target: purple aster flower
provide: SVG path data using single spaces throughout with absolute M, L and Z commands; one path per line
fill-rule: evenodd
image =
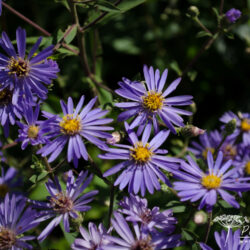
M 53 44 L 41 52 L 36 55 L 35 56 L 35 52 L 38 48 L 42 40 L 41 36 L 31 49 L 28 55 L 26 55 L 26 31 L 19 27 L 16 32 L 17 48 L 18 54 L 11 43 L 9 38 L 4 31 L 0 40 L 0 45 L 7 54 L 7 56 L 0 54 L 0 80 L 2 84 L 2 88 L 9 87 L 13 92 L 13 101 L 15 105 L 20 95 L 24 95 L 26 102 L 31 103 L 33 102 L 33 94 L 37 95 L 40 99 L 46 99 L 48 90 L 42 83 L 47 85 L 51 83 L 51 80 L 56 78 L 58 76 L 56 74 L 59 70 L 58 66 L 54 63 L 47 59 L 53 52 Z
M 118 121 L 123 121 L 132 117 L 136 117 L 130 125 L 131 130 L 139 125 L 138 134 L 140 134 L 147 122 L 152 122 L 154 126 L 155 132 L 159 131 L 157 118 L 158 116 L 175 135 L 176 131 L 174 125 L 182 127 L 184 126 L 183 120 L 178 114 L 191 115 L 191 112 L 176 108 L 175 106 L 181 106 L 190 105 L 192 102 L 192 96 L 186 95 L 182 96 L 166 97 L 173 92 L 179 84 L 182 78 L 179 78 L 174 81 L 163 91 L 167 77 L 168 71 L 166 68 L 161 77 L 158 68 L 154 73 L 153 67 L 148 68 L 145 64 L 143 69 L 144 71 L 145 82 L 139 82 L 135 81 L 133 82 L 123 77 L 123 82 L 118 83 L 121 88 L 114 91 L 119 95 L 132 101 L 130 102 L 116 103 L 115 106 L 126 109 L 126 111 L 122 112 L 118 117 Z
M 65 231 L 68 232 L 70 231 L 70 227 L 69 218 L 71 217 L 75 219 L 78 218 L 78 212 L 83 212 L 87 211 L 92 207 L 85 205 L 93 200 L 98 191 L 95 190 L 82 195 L 81 194 L 91 181 L 93 176 L 91 175 L 86 179 L 88 173 L 86 170 L 85 172 L 81 171 L 76 181 L 74 177 L 71 169 L 68 173 L 68 177 L 66 185 L 66 189 L 67 190 L 63 191 L 56 176 L 55 179 L 56 183 L 49 179 L 50 180 L 46 183 L 46 187 L 51 196 L 48 197 L 49 202 L 30 201 L 35 207 L 42 210 L 38 212 L 38 217 L 37 221 L 39 222 L 55 217 L 47 226 L 38 237 L 38 241 L 43 241 L 58 224 L 63 220 Z
M 118 211 L 126 215 L 127 215 L 126 220 L 132 222 L 141 223 L 146 230 L 153 231 L 158 231 L 155 229 L 160 229 L 170 234 L 171 233 L 175 230 L 175 225 L 178 221 L 173 217 L 173 213 L 171 209 L 160 212 L 159 207 L 154 207 L 152 210 L 148 208 L 147 200 L 143 199 L 138 196 L 130 195 L 130 197 L 126 197 L 118 204 L 122 207 Z
M 10 166 L 6 172 L 5 173 L 3 166 L 1 169 L 0 186 L 0 197 L 3 198 L 4 198 L 6 194 L 12 192 L 16 187 L 20 186 L 20 180 L 21 179 L 17 178 L 17 171 L 15 168 L 11 167 Z
M 223 114 L 223 115 L 220 119 L 220 121 L 224 123 L 228 123 L 230 121 L 235 118 L 236 120 L 236 129 L 234 133 L 235 138 L 236 137 L 242 134 L 242 138 L 243 142 L 250 145 L 250 113 L 240 113 L 237 115 L 230 111 Z
M 63 117 L 44 112 L 45 117 L 50 118 L 55 118 L 53 122 L 50 123 L 50 136 L 56 138 L 50 142 L 37 152 L 41 153 L 43 157 L 49 155 L 50 155 L 48 161 L 51 162 L 56 159 L 63 149 L 66 143 L 68 143 L 67 159 L 69 163 L 73 160 L 75 166 L 77 167 L 78 163 L 78 159 L 82 157 L 86 160 L 88 160 L 88 155 L 83 139 L 84 138 L 94 144 L 100 148 L 107 147 L 104 141 L 102 141 L 96 137 L 105 138 L 111 138 L 111 135 L 103 131 L 113 130 L 113 128 L 108 126 L 100 126 L 111 122 L 114 119 L 104 118 L 100 118 L 107 114 L 108 111 L 104 111 L 99 108 L 91 110 L 95 103 L 98 97 L 93 98 L 82 110 L 82 108 L 84 101 L 84 96 L 82 96 L 80 100 L 75 109 L 74 108 L 73 102 L 71 97 L 69 97 L 67 105 L 61 100 L 61 105 L 63 112 Z
M 115 246 L 108 246 L 108 248 L 104 247 L 103 250 L 134 250 L 141 249 L 156 250 L 161 249 L 172 248 L 180 245 L 181 243 L 179 240 L 181 236 L 179 235 L 174 235 L 168 236 L 161 234 L 157 234 L 145 232 L 141 229 L 137 223 L 132 223 L 134 234 L 131 230 L 128 224 L 122 215 L 114 211 L 114 219 L 111 219 L 113 227 L 121 238 L 113 236 L 108 236 L 104 237 L 115 244 Z
M 192 141 L 191 143 L 192 147 L 188 147 L 188 150 L 192 152 L 196 157 L 205 159 L 206 161 L 208 151 L 209 151 L 213 154 L 221 141 L 221 137 L 220 133 L 216 130 L 211 132 L 206 132 L 203 134 L 199 136 L 199 139 L 200 143 L 195 142 L 197 141 Z
M 241 15 L 241 11 L 237 9 L 233 8 L 229 10 L 225 13 L 225 15 L 227 20 L 231 23 L 235 23 L 237 19 L 238 20 L 239 19 Z
M 240 229 L 239 229 L 233 233 L 231 228 L 229 228 L 229 232 L 227 233 L 226 231 L 222 230 L 221 235 L 217 232 L 214 233 L 214 235 L 216 242 L 220 249 L 221 250 L 249 250 L 250 248 L 250 242 L 249 237 L 241 237 L 241 233 Z M 212 248 L 203 243 L 200 243 L 202 250 L 213 250 Z
M 19 133 L 17 141 L 22 142 L 22 146 L 20 147 L 24 150 L 27 146 L 29 142 L 31 145 L 35 145 L 44 144 L 49 142 L 49 136 L 45 134 L 47 133 L 51 130 L 49 130 L 49 125 L 52 120 L 50 119 L 46 121 L 38 121 L 38 115 L 39 117 L 40 108 L 38 104 L 33 112 L 33 110 L 32 106 L 24 106 L 23 111 L 23 116 L 27 124 L 25 124 L 21 122 L 17 122 L 17 124 L 20 128 L 18 131 Z
M 10 198 L 8 194 L 5 197 L 4 201 L 0 203 L 0 249 L 10 249 L 14 250 L 19 249 L 33 249 L 33 247 L 25 241 L 36 239 L 36 237 L 32 236 L 24 236 L 23 233 L 37 226 L 39 223 L 35 221 L 36 215 L 37 217 L 36 211 L 29 207 L 25 209 L 26 205 L 26 200 L 24 199 L 17 201 L 14 195 Z
M 5 88 L 5 89 L 0 90 L 0 122 L 3 127 L 5 137 L 8 137 L 9 133 L 9 124 L 14 125 L 16 121 L 16 117 L 20 119 L 21 117 L 22 111 L 20 107 L 20 102 L 19 100 L 17 104 L 14 104 L 14 100 L 13 93 L 9 88 Z M 1 70 L 0 73 L 1 75 Z
M 228 203 L 234 207 L 239 208 L 239 205 L 236 201 L 234 196 L 225 191 L 246 191 L 250 190 L 250 183 L 248 182 L 250 178 L 236 178 L 234 177 L 238 171 L 236 167 L 230 168 L 232 165 L 232 160 L 227 161 L 226 163 L 222 164 L 223 158 L 223 153 L 219 150 L 218 156 L 214 164 L 212 153 L 208 150 L 207 158 L 208 172 L 204 173 L 199 167 L 195 161 L 189 156 L 187 155 L 188 163 L 184 162 L 181 163 L 181 169 L 174 172 L 175 177 L 182 180 L 178 182 L 174 182 L 174 188 L 179 192 L 178 194 L 182 201 L 190 200 L 191 202 L 195 202 L 201 199 L 199 209 L 202 209 L 206 204 L 208 212 L 212 209 L 215 204 L 217 200 L 217 195 L 219 195 Z
M 108 233 L 105 229 L 102 224 L 99 224 L 98 229 L 94 223 L 90 222 L 88 225 L 89 232 L 88 232 L 82 227 L 79 228 L 83 239 L 77 237 L 71 247 L 72 250 L 102 250 L 106 247 L 112 246 L 107 239 L 106 241 L 104 236 L 109 234 Z
M 125 128 L 128 134 L 129 140 L 132 145 L 113 144 L 119 148 L 109 148 L 105 149 L 108 153 L 98 156 L 103 159 L 112 159 L 114 160 L 119 159 L 124 160 L 104 173 L 105 177 L 115 174 L 122 170 L 122 172 L 113 185 L 119 185 L 120 190 L 122 190 L 128 185 L 129 192 L 137 194 L 140 190 L 143 197 L 147 189 L 152 195 L 155 189 L 159 191 L 161 187 L 159 183 L 158 178 L 170 186 L 171 184 L 165 175 L 160 169 L 160 168 L 167 171 L 171 171 L 173 169 L 179 169 L 177 162 L 181 161 L 172 157 L 163 156 L 160 154 L 166 154 L 168 150 L 160 150 L 159 147 L 164 143 L 168 136 L 170 131 L 164 130 L 161 131 L 148 143 L 151 131 L 151 124 L 147 124 L 143 133 L 141 141 L 139 140 L 135 132 L 130 129 L 128 124 L 125 122 Z
M 208 151 L 209 151 L 213 154 L 214 154 L 218 146 L 219 150 L 223 152 L 223 162 L 224 162 L 230 159 L 232 160 L 232 164 L 233 166 L 237 166 L 241 165 L 241 160 L 240 162 L 237 158 L 238 152 L 238 146 L 239 145 L 235 144 L 236 139 L 234 135 L 232 136 L 228 136 L 219 148 L 220 143 L 223 139 L 223 134 L 216 130 L 209 133 L 206 133 L 200 136 L 199 139 L 201 144 L 198 143 L 194 141 L 190 144 L 194 147 L 190 147 L 188 148 L 196 157 L 205 159 L 206 161 Z

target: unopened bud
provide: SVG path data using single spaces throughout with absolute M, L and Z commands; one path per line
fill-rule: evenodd
M 237 122 L 235 118 L 231 120 L 226 124 L 225 129 L 225 131 L 226 135 L 230 135 L 231 134 L 235 131 L 236 127 L 236 124 Z
M 180 131 L 181 135 L 183 135 L 185 137 L 194 137 L 204 134 L 206 130 L 204 130 L 192 125 L 186 125 L 186 126 L 181 128 Z
M 78 216 L 79 217 L 75 218 L 70 217 L 70 224 L 72 227 L 74 231 L 78 231 L 80 226 L 81 226 L 84 220 L 84 218 L 83 214 L 77 211 L 74 212 L 77 213 Z
M 196 212 L 194 216 L 194 220 L 195 224 L 205 224 L 207 221 L 208 216 L 207 215 L 204 211 L 200 211 Z
M 190 6 L 188 9 L 188 13 L 190 16 L 191 17 L 198 17 L 200 13 L 198 8 L 195 6 Z
M 113 145 L 119 142 L 120 142 L 121 136 L 119 132 L 116 131 L 112 133 L 112 138 L 108 138 L 107 141 L 107 143 Z

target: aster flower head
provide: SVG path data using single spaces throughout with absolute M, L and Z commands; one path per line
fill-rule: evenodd
M 37 217 L 36 211 L 29 207 L 25 209 L 26 204 L 26 200 L 24 199 L 17 201 L 14 195 L 10 197 L 8 193 L 5 197 L 4 201 L 0 203 L 0 249 L 13 249 L 11 250 L 20 249 L 33 249 L 33 247 L 25 241 L 36 239 L 36 237 L 32 236 L 24 236 L 23 234 L 27 231 L 37 226 L 39 223 L 35 221 L 36 215 Z
M 184 162 L 181 163 L 181 170 L 173 172 L 175 177 L 182 181 L 174 182 L 174 188 L 178 191 L 178 195 L 181 199 L 181 201 L 185 201 L 190 200 L 191 202 L 195 202 L 201 199 L 199 209 L 202 209 L 205 205 L 207 209 L 210 212 L 217 201 L 217 195 L 220 195 L 222 199 L 234 207 L 239 208 L 239 205 L 233 196 L 226 191 L 238 191 L 238 192 L 250 190 L 250 184 L 249 182 L 250 178 L 236 178 L 237 168 L 230 168 L 232 165 L 232 160 L 227 161 L 226 163 L 222 163 L 223 161 L 223 154 L 220 150 L 215 162 L 213 158 L 212 154 L 209 150 L 207 157 L 208 170 L 206 173 L 202 171 L 194 160 L 189 156 L 187 156 L 188 163 Z
M 147 199 L 143 199 L 138 196 L 130 195 L 130 197 L 124 197 L 123 201 L 118 202 L 121 208 L 117 211 L 126 215 L 126 220 L 133 222 L 140 223 L 144 228 L 146 230 L 157 232 L 159 229 L 170 234 L 174 231 L 177 220 L 173 217 L 173 213 L 170 209 L 160 212 L 159 207 L 153 207 L 153 209 L 148 208 L 148 204 Z
M 236 119 L 236 127 L 235 131 L 233 135 L 236 137 L 242 134 L 242 141 L 247 144 L 250 145 L 250 113 L 240 113 L 239 111 L 238 115 L 235 114 L 231 111 L 227 111 L 229 112 L 224 113 L 222 117 L 220 119 L 221 122 L 226 123 L 227 123 L 233 119 Z
M 115 103 L 116 106 L 127 110 L 123 112 L 118 116 L 118 121 L 123 121 L 133 117 L 135 118 L 130 125 L 131 129 L 139 126 L 138 135 L 143 129 L 148 121 L 149 122 L 153 123 L 155 131 L 159 131 L 157 117 L 159 117 L 172 132 L 176 135 L 175 125 L 180 127 L 184 126 L 183 120 L 179 114 L 186 115 L 191 115 L 191 112 L 176 108 L 175 106 L 183 106 L 190 105 L 192 97 L 188 95 L 171 97 L 166 97 L 176 89 L 180 82 L 181 78 L 175 80 L 163 91 L 168 73 L 167 68 L 161 75 L 159 70 L 154 71 L 153 67 L 148 68 L 145 64 L 143 70 L 144 72 L 145 82 L 131 81 L 123 77 L 123 81 L 118 83 L 120 87 L 115 92 L 119 95 L 132 101 L 130 102 Z
M 41 36 L 31 49 L 28 55 L 26 55 L 26 31 L 19 27 L 16 32 L 17 48 L 17 53 L 9 38 L 5 32 L 2 32 L 2 36 L 0 39 L 0 45 L 7 55 L 0 54 L 0 79 L 2 84 L 2 88 L 9 87 L 13 91 L 14 103 L 15 105 L 21 95 L 25 97 L 25 101 L 29 103 L 33 103 L 33 95 L 35 95 L 42 99 L 46 99 L 48 90 L 42 83 L 47 85 L 51 83 L 51 80 L 57 78 L 56 74 L 59 70 L 59 69 L 56 63 L 52 63 L 51 60 L 46 60 L 53 52 L 53 44 L 36 55 L 35 53 L 39 46 L 42 40 Z
M 238 230 L 234 232 L 233 233 L 231 228 L 230 227 L 228 232 L 227 232 L 224 230 L 223 229 L 220 235 L 218 232 L 213 233 L 215 234 L 214 235 L 216 242 L 220 249 L 221 250 L 249 250 L 250 248 L 250 242 L 249 237 L 241 237 L 241 232 L 239 228 Z M 203 243 L 200 243 L 202 250 L 213 250 L 212 248 Z
M 153 195 L 154 189 L 159 190 L 161 189 L 158 179 L 169 185 L 171 185 L 165 174 L 160 169 L 170 171 L 173 169 L 178 169 L 179 160 L 172 157 L 162 156 L 162 154 L 165 154 L 169 151 L 158 149 L 166 140 L 169 134 L 169 130 L 162 130 L 149 141 L 152 126 L 149 124 L 146 126 L 140 141 L 134 131 L 130 129 L 128 124 L 125 122 L 125 128 L 128 134 L 130 145 L 114 144 L 117 148 L 104 148 L 108 153 L 99 156 L 99 158 L 116 160 L 117 159 L 124 160 L 117 165 L 116 165 L 104 173 L 105 177 L 115 174 L 122 170 L 122 172 L 116 180 L 114 186 L 119 185 L 120 190 L 122 190 L 128 185 L 129 193 L 137 194 L 140 190 L 143 197 L 147 189 Z
M 104 250 L 105 247 L 112 246 L 110 245 L 108 240 L 105 240 L 105 235 L 108 235 L 108 233 L 105 229 L 101 223 L 98 227 L 93 223 L 91 221 L 88 225 L 88 231 L 84 228 L 82 226 L 79 228 L 82 238 L 76 238 L 74 242 L 71 247 L 72 250 L 94 250 L 92 249 L 99 250 Z
M 35 207 L 42 210 L 38 212 L 38 218 L 36 221 L 40 222 L 51 218 L 55 217 L 47 226 L 38 237 L 38 241 L 43 241 L 58 224 L 63 220 L 64 227 L 66 232 L 70 232 L 70 225 L 69 221 L 70 217 L 74 219 L 78 218 L 78 212 L 84 212 L 88 211 L 92 207 L 85 205 L 93 200 L 98 191 L 94 190 L 82 195 L 81 194 L 91 181 L 93 176 L 91 175 L 87 178 L 88 172 L 81 171 L 77 179 L 75 180 L 71 169 L 68 173 L 68 177 L 66 185 L 66 190 L 62 190 L 57 177 L 55 177 L 55 184 L 51 179 L 46 183 L 46 187 L 51 196 L 48 197 L 49 202 L 30 201 L 33 205 Z
M 114 120 L 107 118 L 100 118 L 107 114 L 108 111 L 104 111 L 99 108 L 92 109 L 98 97 L 93 98 L 83 109 L 84 97 L 83 95 L 80 100 L 75 109 L 74 108 L 73 102 L 71 97 L 68 98 L 68 103 L 66 104 L 61 100 L 61 107 L 63 111 L 63 116 L 62 118 L 57 115 L 53 115 L 44 111 L 44 116 L 50 119 L 55 119 L 49 124 L 50 130 L 49 134 L 53 140 L 47 144 L 40 150 L 38 152 L 45 156 L 50 155 L 48 161 L 50 162 L 54 161 L 61 152 L 68 142 L 67 157 L 68 162 L 73 161 L 76 168 L 78 164 L 78 159 L 82 158 L 88 161 L 88 154 L 84 143 L 83 138 L 87 140 L 100 148 L 107 147 L 104 141 L 97 138 L 98 137 L 106 139 L 111 137 L 111 135 L 105 131 L 113 130 L 113 128 L 108 126 L 102 126 Z
M 229 21 L 227 22 L 234 23 L 239 19 L 241 15 L 241 11 L 237 9 L 233 8 L 229 10 L 225 13 L 226 19 Z
M 32 106 L 24 106 L 23 111 L 23 116 L 27 124 L 21 122 L 17 122 L 17 126 L 18 125 L 20 129 L 18 131 L 19 133 L 17 141 L 22 142 L 22 144 L 21 148 L 24 150 L 30 142 L 31 145 L 35 145 L 44 144 L 49 142 L 49 137 L 46 133 L 50 132 L 49 131 L 49 127 L 48 129 L 49 124 L 52 120 L 43 121 L 43 122 L 38 120 L 40 109 L 39 105 L 37 105 L 34 111 Z
M 174 235 L 168 236 L 161 234 L 150 233 L 141 229 L 137 223 L 131 223 L 132 225 L 133 231 L 131 230 L 129 225 L 121 214 L 117 212 L 114 212 L 114 219 L 111 219 L 113 228 L 121 238 L 114 236 L 108 236 L 104 237 L 116 246 L 109 246 L 109 248 L 104 248 L 104 250 L 115 250 L 119 249 L 124 250 L 136 250 L 138 249 L 157 250 L 169 248 L 172 248 L 180 245 L 181 243 L 179 240 L 181 236 L 179 235 Z
M 13 91 L 11 90 L 7 87 L 3 89 L 2 90 L 0 86 L 0 122 L 3 127 L 5 137 L 8 137 L 9 133 L 9 126 L 10 124 L 13 125 L 16 123 L 16 118 L 19 118 L 19 120 L 22 116 L 22 109 L 20 105 L 20 98 L 17 103 L 14 103 Z M 0 73 L 1 75 L 1 70 Z
M 11 167 L 8 168 L 6 172 L 5 171 L 5 170 L 2 166 L 1 170 L 0 183 L 0 197 L 3 198 L 4 198 L 6 194 L 11 192 L 17 187 L 20 185 L 20 179 L 17 178 L 17 171 L 15 168 Z

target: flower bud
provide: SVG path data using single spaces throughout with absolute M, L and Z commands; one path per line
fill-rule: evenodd
M 237 19 L 239 19 L 241 15 L 241 11 L 237 9 L 233 8 L 231 9 L 225 13 L 226 19 L 227 19 L 229 23 L 235 23 Z
M 236 122 L 237 122 L 235 118 L 231 120 L 226 124 L 225 129 L 225 131 L 226 135 L 230 135 L 231 134 L 235 131 L 236 127 Z
M 201 224 L 205 224 L 207 221 L 207 217 L 208 217 L 206 213 L 203 211 L 199 211 L 197 212 L 196 212 L 194 216 L 194 220 L 195 224 L 199 225 Z
M 84 220 L 84 216 L 83 216 L 84 214 L 77 211 L 74 212 L 77 213 L 78 217 L 74 219 L 75 218 L 70 217 L 70 224 L 72 227 L 74 231 L 79 231 L 79 228 L 82 224 Z
M 195 6 L 190 6 L 188 9 L 188 13 L 190 16 L 191 17 L 198 17 L 200 13 L 198 8 Z
M 186 125 L 186 126 L 181 128 L 180 131 L 181 135 L 183 135 L 185 137 L 194 137 L 204 134 L 206 130 L 204 130 L 192 125 Z
M 120 142 L 121 136 L 119 132 L 117 131 L 116 131 L 112 133 L 112 138 L 109 138 L 106 140 L 108 144 L 114 145 L 115 144 L 119 142 Z

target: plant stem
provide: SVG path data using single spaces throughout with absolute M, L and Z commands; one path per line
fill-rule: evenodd
M 198 17 L 195 17 L 194 19 L 197 24 L 206 32 L 212 35 L 213 35 L 211 31 L 202 23 Z
M 47 36 L 51 36 L 51 34 L 47 31 L 34 22 L 32 21 L 28 18 L 23 15 L 19 12 L 14 9 L 10 6 L 4 2 L 2 0 L 2 5 L 6 8 L 11 12 L 19 17 L 29 24 L 34 27 L 42 33 Z
M 216 157 L 219 150 L 222 145 L 226 139 L 228 135 L 226 134 L 224 135 L 223 136 L 223 137 L 219 145 L 217 146 L 213 155 L 215 156 L 213 157 Z
M 15 142 L 14 142 L 7 144 L 2 147 L 1 150 L 4 150 L 15 146 L 19 143 Z
M 110 202 L 109 206 L 108 221 L 108 228 L 110 227 L 112 214 L 113 212 L 114 202 L 115 192 L 115 188 L 113 184 L 111 185 L 110 194 Z
M 216 39 L 217 37 L 215 34 L 214 36 L 207 40 L 203 45 L 196 55 L 191 61 L 185 68 L 182 73 L 181 76 L 184 76 L 189 70 L 198 60 L 205 51 L 210 48 L 210 47 Z
M 81 28 L 81 31 L 84 31 L 94 25 L 98 22 L 108 14 L 108 12 L 103 12 L 101 15 L 85 26 Z M 114 5 L 116 6 L 123 0 L 119 0 L 115 2 Z
M 212 219 L 212 211 L 208 213 L 208 220 L 207 229 L 204 242 L 206 244 L 208 240 L 209 235 L 211 228 L 212 223 L 211 225 Z

